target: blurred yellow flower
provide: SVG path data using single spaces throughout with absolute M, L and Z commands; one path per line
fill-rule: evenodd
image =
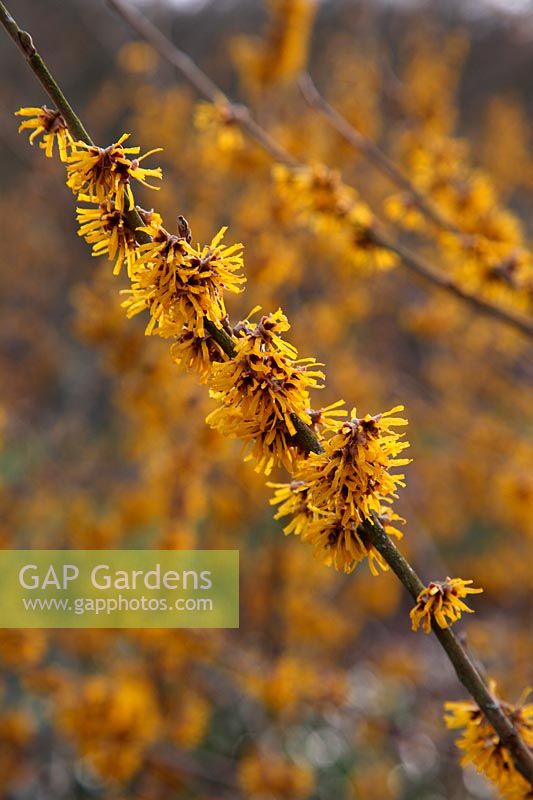
M 281 800 L 304 800 L 310 796 L 314 787 L 314 779 L 312 769 L 291 761 L 276 753 L 264 751 L 249 754 L 240 761 L 238 769 L 238 782 L 249 799 L 256 798 L 272 797 Z
M 69 687 L 63 701 L 58 708 L 59 724 L 73 739 L 81 754 L 98 774 L 105 778 L 118 781 L 125 781 L 132 777 L 141 765 L 145 751 L 154 741 L 160 730 L 160 718 L 153 687 L 147 680 L 115 670 L 112 674 L 96 675 L 87 678 L 78 689 Z
M 120 48 L 117 59 L 121 67 L 131 73 L 137 75 L 147 75 L 154 72 L 158 64 L 158 56 L 154 48 L 142 41 L 131 41 L 126 43 Z

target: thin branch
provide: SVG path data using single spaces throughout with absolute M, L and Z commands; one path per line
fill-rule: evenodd
M 178 48 L 155 27 L 146 17 L 129 3 L 122 0 L 106 0 L 109 4 L 136 33 L 152 45 L 163 58 L 173 65 L 200 95 L 214 103 L 223 101 L 231 112 L 233 120 L 277 162 L 282 163 L 294 170 L 305 166 L 286 151 L 257 123 L 246 106 L 233 103 L 222 90 L 196 64 L 188 55 Z M 510 326 L 528 336 L 533 338 L 533 320 L 492 304 L 464 290 L 443 272 L 427 265 L 415 255 L 402 246 L 393 242 L 383 235 L 379 235 L 379 244 L 384 248 L 396 253 L 408 269 L 417 274 L 427 282 L 444 290 L 486 315 Z M 304 76 L 302 89 L 307 93 L 309 102 L 315 105 L 326 106 L 339 131 L 395 182 L 411 195 L 421 209 L 439 226 L 460 234 L 460 230 L 442 216 L 412 184 L 409 180 L 379 148 L 355 129 L 320 97 L 309 76 Z
M 444 217 L 440 211 L 420 192 L 403 172 L 396 165 L 374 142 L 359 131 L 334 108 L 325 99 L 319 92 L 311 77 L 307 72 L 300 76 L 299 84 L 301 92 L 309 105 L 319 111 L 343 138 L 356 150 L 364 155 L 366 159 L 385 175 L 397 186 L 410 197 L 413 203 L 437 226 L 450 231 L 458 235 L 462 235 L 462 231 L 450 220 Z
M 209 751 L 203 761 L 184 750 L 173 747 L 167 747 L 160 745 L 147 755 L 147 767 L 152 766 L 156 769 L 165 771 L 170 770 L 179 774 L 186 773 L 195 784 L 201 783 L 208 791 L 212 791 L 215 787 L 220 796 L 220 792 L 232 800 L 237 800 L 243 796 L 235 780 L 235 771 L 234 764 L 228 759 L 213 751 Z
M 485 316 L 500 320 L 509 326 L 529 337 L 533 337 L 533 318 L 493 305 L 479 296 L 466 291 L 449 276 L 435 269 L 421 258 L 406 247 L 388 238 L 383 232 L 375 230 L 371 234 L 374 242 L 399 256 L 403 262 L 406 268 L 433 285 L 460 299 Z
M 339 134 L 397 186 L 410 197 L 413 204 L 431 221 L 439 227 L 461 237 L 465 236 L 464 232 L 441 212 L 410 180 L 382 150 L 371 140 L 360 132 L 339 113 L 319 92 L 309 73 L 305 73 L 300 76 L 299 84 L 302 94 L 310 106 L 318 110 Z M 486 316 L 494 317 L 511 325 L 528 336 L 533 336 L 533 320 L 529 318 L 495 306 L 464 290 L 452 279 L 424 262 L 408 249 L 384 236 L 374 237 L 383 247 L 399 255 L 406 267 L 433 284 L 461 299 Z
M 492 695 L 462 646 L 452 632 L 434 625 L 433 630 L 452 664 L 459 679 L 476 702 L 498 734 L 503 745 L 509 750 L 516 768 L 533 787 L 533 755 L 527 747 L 511 722 L 506 716 L 497 700 Z M 377 518 L 367 520 L 362 527 L 369 540 L 380 553 L 414 599 L 424 587 L 419 577 L 389 537 Z M 54 93 L 54 101 L 69 125 L 80 126 L 77 130 L 85 130 L 36 51 L 32 42 L 31 67 L 40 82 L 50 94 L 50 88 Z M 31 40 L 30 36 L 21 30 L 0 0 L 0 20 L 29 61 L 24 43 Z M 321 452 L 322 448 L 313 431 L 295 416 L 294 421 L 300 427 L 294 441 L 299 444 L 299 437 L 303 435 L 301 447 L 307 452 Z M 217 339 L 230 358 L 234 356 L 234 343 L 228 334 L 215 328 Z M 211 324 L 208 320 L 205 326 L 211 334 Z M 93 144 L 86 133 L 87 143 Z
M 214 104 L 224 103 L 233 120 L 276 161 L 292 167 L 298 166 L 299 162 L 264 130 L 252 117 L 247 107 L 232 102 L 222 90 L 197 65 L 188 55 L 177 47 L 146 17 L 130 4 L 117 0 L 107 0 L 110 7 L 142 38 L 149 42 L 160 55 L 178 70 L 181 74 L 201 96 Z
M 38 79 L 56 106 L 61 112 L 74 138 L 90 145 L 94 144 L 88 133 L 38 53 L 33 42 L 31 35 L 20 28 L 2 2 L 0 2 L 0 20 L 16 45 L 20 50 Z
M 362 134 L 322 97 L 309 74 L 305 73 L 300 77 L 299 85 L 302 93 L 309 105 L 321 112 L 331 125 L 357 150 L 364 154 L 367 159 L 403 191 L 409 195 L 413 203 L 436 225 L 459 236 L 464 236 L 463 231 L 441 213 L 412 183 L 409 179 L 395 164 L 374 142 Z M 494 317 L 512 326 L 520 332 L 533 337 L 533 323 L 532 319 L 494 305 L 462 289 L 454 280 L 425 262 L 412 252 L 400 244 L 394 242 L 384 235 L 376 232 L 372 237 L 376 243 L 399 256 L 407 268 L 432 284 L 452 294 L 486 316 Z

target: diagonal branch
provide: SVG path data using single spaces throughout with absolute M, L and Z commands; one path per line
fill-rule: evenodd
M 492 304 L 477 295 L 465 290 L 448 275 L 436 269 L 404 245 L 394 241 L 381 231 L 374 230 L 370 233 L 374 242 L 399 256 L 408 270 L 440 289 L 463 301 L 484 316 L 500 320 L 521 333 L 533 338 L 533 318 L 524 315 Z
M 461 237 L 465 236 L 464 232 L 441 212 L 410 180 L 396 165 L 372 140 L 365 136 L 346 120 L 319 92 L 311 77 L 307 72 L 300 77 L 299 83 L 302 94 L 310 106 L 318 110 L 338 132 L 347 141 L 371 163 L 409 196 L 414 205 L 432 222 L 439 227 Z M 485 315 L 494 317 L 513 326 L 517 330 L 529 336 L 533 336 L 533 320 L 529 317 L 503 309 L 485 301 L 477 295 L 465 291 L 454 280 L 425 262 L 421 258 L 405 247 L 383 236 L 374 235 L 374 240 L 382 246 L 398 255 L 406 267 L 421 277 L 469 304 L 473 308 Z
M 461 236 L 462 231 L 450 220 L 444 217 L 440 211 L 420 192 L 403 172 L 396 165 L 374 142 L 359 131 L 334 108 L 325 99 L 319 92 L 311 77 L 307 72 L 300 76 L 299 84 L 301 92 L 309 105 L 319 111 L 346 141 L 356 150 L 362 153 L 364 157 L 411 198 L 412 202 L 437 226 Z
M 533 788 L 533 755 L 510 720 L 505 714 L 455 635 L 448 629 L 443 630 L 434 625 L 433 630 L 454 668 L 459 679 L 474 699 L 499 736 L 502 743 L 508 750 L 517 769 Z M 75 130 L 85 131 L 81 122 L 66 99 L 32 44 L 31 61 L 28 57 L 27 43 L 32 38 L 19 27 L 0 0 L 0 21 L 25 55 L 36 77 L 54 100 L 58 109 L 63 115 L 73 134 Z M 372 521 L 368 520 L 363 525 L 363 532 L 382 556 L 410 594 L 415 598 L 424 587 L 419 577 L 389 537 L 378 519 L 374 517 Z M 321 452 L 321 445 L 313 431 L 300 420 L 294 418 L 297 429 L 296 441 L 305 452 Z M 215 328 L 216 339 L 230 357 L 234 356 L 234 343 L 231 337 L 224 331 Z M 211 324 L 207 320 L 206 327 L 211 334 Z M 85 132 L 86 143 L 93 143 Z
M 144 39 L 167 61 L 176 68 L 199 95 L 214 104 L 223 103 L 234 121 L 276 161 L 292 167 L 298 166 L 299 162 L 277 142 L 252 117 L 248 107 L 232 102 L 228 97 L 197 65 L 188 54 L 178 48 L 146 17 L 130 4 L 117 0 L 107 0 L 108 3 L 126 23 Z

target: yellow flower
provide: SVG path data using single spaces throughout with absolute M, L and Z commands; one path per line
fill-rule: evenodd
M 363 529 L 352 521 L 344 523 L 334 513 L 321 511 L 315 507 L 313 517 L 302 533 L 302 540 L 313 545 L 315 557 L 327 566 L 332 566 L 337 570 L 350 574 L 361 561 L 368 559 L 369 570 L 376 577 L 379 573 L 379 569 L 387 571 L 388 565 L 380 554 L 368 540 Z M 401 539 L 403 534 L 394 527 L 388 525 L 383 518 L 383 523 L 387 533 Z M 403 521 L 399 516 L 390 512 L 396 520 Z
M 271 484 L 276 490 L 270 504 L 279 506 L 275 518 L 292 517 L 284 529 L 285 534 L 293 533 L 314 546 L 315 557 L 328 566 L 349 573 L 366 557 L 373 576 L 388 565 L 367 538 L 361 524 L 375 513 L 389 536 L 401 539 L 402 535 L 393 523 L 403 521 L 389 506 L 396 493 L 396 486 L 403 486 L 403 474 L 390 474 L 390 469 L 409 463 L 409 459 L 396 457 L 409 445 L 391 428 L 407 424 L 406 420 L 392 416 L 404 406 L 398 406 L 387 413 L 358 419 L 354 408 L 350 420 L 337 424 L 323 444 L 324 453 L 310 453 L 309 458 L 298 465 L 293 482 L 288 484 Z
M 301 222 L 317 232 L 331 238 L 337 246 L 341 245 L 350 262 L 358 267 L 386 270 L 394 266 L 398 260 L 395 254 L 380 245 L 375 236 L 376 221 L 369 207 L 361 201 L 356 191 L 342 182 L 341 174 L 321 164 L 315 164 L 310 167 L 290 169 L 282 165 L 276 165 L 273 172 L 279 194 L 290 212 Z
M 158 55 L 154 48 L 145 42 L 141 41 L 128 41 L 119 49 L 117 61 L 123 69 L 135 75 L 142 76 L 152 75 L 158 66 Z
M 269 5 L 270 16 L 269 23 L 264 40 L 260 42 L 254 37 L 242 36 L 232 39 L 232 48 L 234 59 L 239 71 L 241 79 L 253 90 L 271 87 L 277 83 L 290 82 L 305 66 L 316 5 L 315 0 L 270 0 Z
M 0 631 L 0 643 L 1 661 L 4 666 L 12 667 L 16 665 L 20 668 L 39 665 L 45 658 L 47 649 L 47 641 L 43 631 L 39 630 L 21 629 L 4 629 Z
M 432 582 L 419 593 L 415 607 L 410 612 L 413 630 L 417 631 L 421 624 L 425 633 L 431 633 L 432 618 L 436 621 L 440 628 L 448 628 L 450 624 L 461 618 L 462 612 L 474 613 L 473 609 L 469 608 L 461 599 L 470 594 L 482 593 L 483 589 L 476 589 L 469 586 L 473 581 L 447 577 L 445 582 Z
M 80 226 L 77 234 L 84 238 L 88 244 L 92 244 L 92 256 L 107 255 L 110 260 L 115 260 L 113 274 L 118 275 L 124 262 L 126 262 L 129 276 L 131 275 L 138 248 L 133 231 L 127 225 L 122 213 L 115 208 L 113 201 L 105 201 L 95 208 L 77 207 L 77 219 Z M 89 199 L 82 194 L 79 199 L 85 201 Z
M 410 194 L 403 192 L 388 196 L 384 202 L 384 211 L 387 218 L 394 222 L 399 224 L 407 230 L 422 231 L 426 228 L 426 221 L 424 216 Z
M 152 241 L 140 246 L 132 275 L 132 288 L 123 292 L 128 296 L 123 305 L 130 317 L 149 308 L 151 316 L 146 329 L 147 336 L 153 333 L 166 337 L 182 335 L 184 324 L 200 338 L 205 338 L 204 316 L 220 328 L 226 315 L 223 291 L 239 293 L 245 280 L 239 271 L 242 266 L 242 244 L 236 244 L 226 247 L 220 243 L 227 228 L 222 228 L 209 245 L 202 248 L 191 246 L 184 237 L 171 234 L 160 225 L 155 231 L 153 226 L 139 228 L 153 237 Z
M 35 737 L 37 733 L 37 726 L 36 721 L 25 708 L 3 708 L 0 714 L 0 774 L 3 786 L 14 785 L 19 778 L 27 777 L 28 763 L 30 748 L 35 746 Z
M 286 484 L 269 483 L 266 485 L 276 489 L 274 495 L 269 501 L 271 505 L 280 505 L 273 518 L 278 519 L 291 515 L 291 521 L 283 528 L 285 535 L 293 534 L 298 535 L 304 534 L 310 522 L 314 517 L 314 511 L 309 504 L 309 486 L 303 481 L 296 480 Z
M 91 675 L 78 688 L 68 690 L 63 702 L 58 705 L 59 724 L 72 739 L 81 755 L 94 770 L 102 777 L 120 782 L 124 782 L 131 778 L 142 765 L 144 755 L 158 735 L 161 722 L 156 698 L 150 682 L 143 678 L 120 672 L 112 675 Z
M 244 685 L 252 694 L 263 702 L 268 710 L 278 717 L 295 718 L 298 712 L 304 707 L 318 711 L 320 707 L 334 707 L 346 699 L 347 685 L 344 674 L 309 663 L 307 659 L 289 655 L 282 655 L 275 661 L 268 665 L 263 665 L 259 674 L 255 669 L 244 675 Z
M 225 360 L 227 358 L 219 345 L 209 335 L 199 336 L 193 331 L 185 327 L 171 347 L 171 356 L 176 364 L 183 364 L 187 370 L 196 372 L 202 382 L 206 381 L 211 369 L 212 363 Z M 159 331 L 163 337 L 166 331 L 163 326 Z M 172 325 L 172 336 L 175 332 Z
M 279 164 L 275 166 L 273 172 L 280 195 L 301 221 L 309 223 L 319 232 L 330 233 L 339 227 L 339 222 L 346 218 L 358 202 L 357 194 L 354 189 L 345 185 L 339 173 L 322 164 L 318 163 L 297 170 L 288 168 Z
M 47 157 L 53 157 L 54 142 L 57 141 L 60 159 L 64 162 L 68 160 L 68 149 L 73 141 L 64 119 L 59 111 L 43 107 L 28 107 L 19 109 L 15 114 L 19 116 L 31 117 L 20 124 L 18 131 L 20 132 L 26 129 L 34 129 L 30 135 L 29 140 L 32 145 L 36 137 L 43 134 L 42 140 L 39 144 L 40 148 L 44 149 Z
M 325 407 L 315 410 L 310 408 L 309 413 L 311 420 L 311 426 L 318 436 L 322 430 L 329 431 L 336 430 L 339 424 L 339 418 L 346 417 L 348 412 L 343 408 L 344 404 L 344 400 L 339 400 Z
M 215 140 L 218 149 L 226 153 L 231 153 L 242 149 L 244 145 L 244 138 L 232 107 L 222 98 L 215 103 L 201 101 L 196 106 L 194 119 L 196 128 Z
M 167 735 L 171 742 L 182 748 L 192 749 L 200 743 L 206 732 L 210 715 L 210 706 L 207 700 L 189 687 L 187 692 L 180 694 L 177 700 L 169 710 L 168 717 L 165 727 Z
M 90 201 L 102 203 L 113 200 L 118 211 L 124 211 L 127 197 L 129 210 L 134 207 L 134 199 L 130 184 L 132 177 L 149 188 L 159 189 L 146 181 L 146 177 L 162 178 L 161 168 L 147 169 L 140 166 L 140 162 L 153 153 L 160 152 L 162 148 L 157 148 L 131 160 L 128 155 L 139 155 L 140 147 L 123 147 L 123 143 L 129 138 L 130 134 L 123 134 L 117 142 L 105 148 L 86 144 L 80 141 L 73 144 L 73 152 L 67 159 L 67 184 L 75 194 L 84 193 L 88 195 Z
M 530 787 L 515 767 L 509 751 L 503 746 L 497 733 L 486 719 L 477 705 L 472 701 L 445 703 L 445 723 L 449 729 L 463 729 L 460 737 L 455 743 L 463 752 L 462 765 L 471 764 L 496 785 L 503 796 L 509 800 L 527 800 L 530 796 Z M 520 736 L 527 746 L 533 747 L 533 704 L 525 704 L 513 705 L 499 700 L 500 708 L 510 720 Z M 490 687 L 492 693 L 496 694 L 493 681 Z
M 240 438 L 251 445 L 252 451 L 247 460 L 255 458 L 257 470 L 269 474 L 274 464 L 282 464 L 291 472 L 298 453 L 293 441 L 296 431 L 293 415 L 297 415 L 308 425 L 311 421 L 309 413 L 309 389 L 319 387 L 318 381 L 324 377 L 313 358 L 297 359 L 297 350 L 279 335 L 289 329 L 289 322 L 280 308 L 277 312 L 262 316 L 254 329 L 247 321 L 237 326 L 236 356 L 233 360 L 213 365 L 210 381 L 210 395 L 221 403 L 207 418 L 207 422 L 227 436 Z
M 311 454 L 306 463 L 302 465 L 297 477 L 310 484 L 312 504 L 322 510 L 334 512 L 343 526 L 353 523 L 357 526 L 367 519 L 371 518 L 372 512 L 380 514 L 383 497 L 395 498 L 397 486 L 403 486 L 403 474 L 392 474 L 390 470 L 410 463 L 410 459 L 396 457 L 410 444 L 402 439 L 403 434 L 395 433 L 391 428 L 407 425 L 407 420 L 393 415 L 403 410 L 403 406 L 398 406 L 387 412 L 373 416 L 368 414 L 363 418 L 358 418 L 354 408 L 349 420 L 343 422 L 338 429 L 324 444 L 324 454 Z
M 379 245 L 374 237 L 372 224 L 362 226 L 356 223 L 353 226 L 352 234 L 348 254 L 350 263 L 359 269 L 386 271 L 391 269 L 397 265 L 398 261 L 398 256 L 390 250 Z
M 385 414 L 358 419 L 354 408 L 351 420 L 340 423 L 330 437 L 323 442 L 324 450 L 322 454 L 311 453 L 308 459 L 300 464 L 291 484 L 273 484 L 276 491 L 270 503 L 279 506 L 276 517 L 292 516 L 284 530 L 286 534 L 293 533 L 314 546 L 315 556 L 325 564 L 348 573 L 352 572 L 358 563 L 367 558 L 371 572 L 376 575 L 379 568 L 387 570 L 386 562 L 371 544 L 360 525 L 373 514 L 377 514 L 388 535 L 403 537 L 393 522 L 404 521 L 388 507 L 396 494 L 396 487 L 403 484 L 403 474 L 391 474 L 389 470 L 408 463 L 409 459 L 396 458 L 409 444 L 390 428 L 407 423 L 404 419 L 390 416 L 403 409 L 400 405 Z
M 309 523 L 302 538 L 314 546 L 315 557 L 328 566 L 333 566 L 337 570 L 350 574 L 357 565 L 369 555 L 370 547 L 365 542 L 355 522 L 344 523 L 333 513 L 315 514 L 314 519 Z

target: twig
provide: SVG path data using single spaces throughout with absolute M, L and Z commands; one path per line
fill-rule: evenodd
M 123 0 L 106 0 L 109 4 L 137 34 L 150 43 L 162 57 L 177 68 L 185 79 L 194 87 L 199 94 L 214 103 L 223 101 L 232 114 L 232 119 L 262 147 L 274 161 L 284 164 L 294 170 L 305 166 L 286 151 L 257 123 L 246 106 L 234 103 L 226 95 L 196 64 L 188 55 L 178 48 L 167 38 L 139 11 Z M 482 313 L 508 325 L 528 336 L 533 338 L 533 321 L 468 293 L 441 271 L 427 265 L 405 248 L 380 235 L 379 243 L 384 248 L 398 255 L 406 267 L 432 285 L 443 289 Z M 309 102 L 326 106 L 333 117 L 338 130 L 396 183 L 411 195 L 418 205 L 436 224 L 457 234 L 462 232 L 450 221 L 445 219 L 412 184 L 409 180 L 377 146 L 357 131 L 320 97 L 309 76 L 304 76 L 302 89 L 307 93 Z
M 433 285 L 460 299 L 484 315 L 501 321 L 529 337 L 533 337 L 533 319 L 524 315 L 494 305 L 476 295 L 466 291 L 450 277 L 434 268 L 405 246 L 391 240 L 381 231 L 373 230 L 371 235 L 374 242 L 399 256 L 403 262 L 406 268 Z
M 174 772 L 187 774 L 196 783 L 206 784 L 210 792 L 215 786 L 219 794 L 224 791 L 224 796 L 236 800 L 242 796 L 234 776 L 235 771 L 233 762 L 216 753 L 211 751 L 207 754 L 208 758 L 204 763 L 199 759 L 194 757 L 189 753 L 176 747 L 169 747 L 159 746 L 147 755 L 147 767 L 151 766 L 158 770 L 170 770 Z
M 405 193 L 409 195 L 413 203 L 435 224 L 458 235 L 462 235 L 462 231 L 450 220 L 444 217 L 440 211 L 417 189 L 409 179 L 396 165 L 374 142 L 359 131 L 334 108 L 325 99 L 319 92 L 311 77 L 307 72 L 300 76 L 299 84 L 302 94 L 309 105 L 319 111 L 336 130 L 347 141 L 371 163 Z
M 492 695 L 464 649 L 451 631 L 441 629 L 434 625 L 433 630 L 452 664 L 459 679 L 476 702 L 498 734 L 503 745 L 509 750 L 516 768 L 533 787 L 533 755 L 527 747 L 497 701 Z M 423 586 L 421 580 L 388 536 L 378 519 L 374 517 L 373 521 L 367 520 L 363 525 L 363 531 L 415 600 Z M 38 79 L 50 94 L 50 88 L 54 91 L 54 101 L 69 125 L 79 126 L 77 130 L 85 130 L 32 44 L 31 66 Z M 23 43 L 32 38 L 19 28 L 1 1 L 0 3 L 0 20 L 11 36 L 27 57 L 27 52 Z M 301 424 L 303 433 L 302 448 L 307 451 L 322 452 L 321 444 L 311 429 L 295 416 L 294 421 Z M 218 341 L 231 358 L 234 354 L 234 343 L 229 335 L 215 328 Z M 85 132 L 87 144 L 93 143 Z M 295 440 L 302 435 L 299 429 Z M 209 332 L 211 325 L 206 325 Z
M 4 5 L 0 1 L 0 19 L 5 28 L 27 61 L 30 67 L 56 106 L 60 110 L 71 133 L 76 140 L 80 140 L 91 146 L 93 143 L 88 133 L 38 53 L 33 42 L 31 35 L 20 28 Z
M 94 142 L 57 83 L 51 74 L 43 60 L 37 51 L 30 34 L 20 28 L 2 2 L 0 2 L 0 20 L 17 46 L 22 52 L 30 67 L 56 107 L 61 113 L 73 138 L 90 146 L 94 146 Z M 138 237 L 139 243 L 145 243 L 151 239 L 144 233 L 135 229 L 144 224 L 135 208 L 125 214 L 126 220 Z

